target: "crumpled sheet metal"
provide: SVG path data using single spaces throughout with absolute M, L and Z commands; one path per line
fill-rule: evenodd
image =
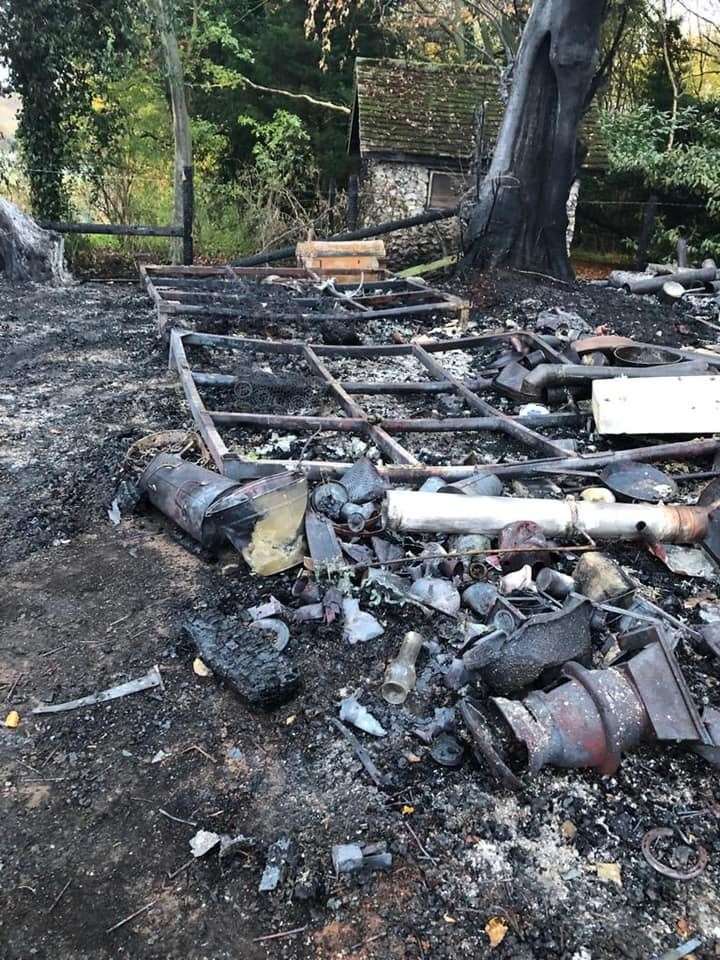
M 589 661 L 592 649 L 590 623 L 593 612 L 592 604 L 587 599 L 574 597 L 562 609 L 530 617 L 509 637 L 501 631 L 479 639 L 478 643 L 465 654 L 463 658 L 467 669 L 480 669 L 483 678 L 495 692 L 508 693 L 525 688 L 552 669 L 556 669 L 571 660 Z

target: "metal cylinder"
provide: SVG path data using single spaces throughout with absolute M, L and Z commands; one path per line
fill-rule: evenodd
M 563 672 L 572 679 L 549 692 L 533 691 L 522 702 L 493 697 L 492 702 L 507 722 L 514 736 L 527 747 L 529 771 L 536 772 L 547 765 L 565 768 L 595 768 L 608 776 L 617 770 L 622 754 L 652 738 L 650 720 L 638 692 L 625 671 L 614 669 L 589 671 L 575 663 L 566 665 Z
M 437 492 L 441 493 L 458 494 L 473 496 L 500 496 L 503 491 L 502 481 L 496 476 L 492 474 L 475 474 L 465 479 L 439 487 Z
M 223 538 L 214 520 L 207 517 L 209 509 L 218 501 L 241 488 L 239 483 L 171 454 L 159 454 L 150 463 L 140 478 L 139 486 L 147 495 L 151 503 L 199 542 L 208 547 L 216 546 Z
M 575 580 L 570 576 L 563 574 L 548 567 L 544 567 L 537 574 L 535 578 L 536 585 L 539 590 L 559 600 L 563 600 L 573 592 L 576 588 Z
M 541 397 L 549 386 L 586 386 L 590 381 L 614 379 L 619 377 L 639 379 L 678 376 L 702 375 L 708 371 L 708 364 L 702 360 L 689 360 L 663 366 L 631 367 L 591 367 L 582 364 L 578 365 L 544 364 L 529 372 L 523 381 L 522 388 L 526 396 Z
M 593 538 L 634 540 L 652 537 L 660 542 L 687 543 L 700 542 L 707 533 L 709 513 L 713 505 L 693 506 L 653 504 L 609 504 L 524 498 L 478 497 L 459 498 L 392 489 L 388 493 L 384 510 L 387 528 L 402 532 L 463 534 L 478 533 L 494 535 L 510 524 L 530 518 L 548 535 L 572 538 L 586 534 Z

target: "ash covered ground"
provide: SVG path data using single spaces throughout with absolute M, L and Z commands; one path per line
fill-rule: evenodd
M 4 958 L 314 958 L 512 958 L 516 960 L 652 958 L 695 935 L 702 939 L 697 958 L 720 956 L 720 811 L 716 772 L 681 747 L 646 748 L 628 757 L 612 779 L 591 772 L 543 770 L 518 794 L 506 793 L 469 756 L 459 771 L 438 767 L 410 729 L 451 698 L 431 658 L 420 659 L 418 691 L 401 711 L 382 702 L 377 686 L 406 629 L 418 629 L 444 647 L 454 626 L 440 614 L 428 619 L 414 607 L 382 605 L 372 610 L 386 627 L 383 638 L 352 647 L 342 641 L 340 624 L 294 626 L 288 653 L 303 679 L 300 695 L 274 713 L 254 713 L 213 678 L 199 678 L 179 626 L 189 615 L 214 610 L 231 614 L 270 597 L 289 602 L 293 574 L 253 579 L 234 553 L 211 558 L 160 516 L 147 510 L 111 525 L 107 513 L 133 443 L 151 432 L 192 427 L 180 389 L 167 368 L 166 347 L 155 338 L 153 311 L 141 292 L 126 286 L 79 284 L 63 290 L 0 287 L 0 697 L 23 718 L 17 730 L 0 727 L 2 778 L 0 957 Z M 568 289 L 513 275 L 491 275 L 473 289 L 472 331 L 492 329 L 556 305 L 578 312 L 594 327 L 659 343 L 697 345 L 707 334 L 682 312 L 581 284 Z M 639 547 L 612 550 L 655 601 L 694 622 L 699 595 L 717 596 L 717 584 L 671 576 Z M 343 695 L 356 690 L 391 734 L 367 745 L 393 785 L 381 791 L 369 780 L 350 747 L 328 722 Z M 654 873 L 640 852 L 641 837 L 656 826 L 678 828 L 689 848 L 702 844 L 711 856 L 707 871 L 686 883 Z M 29 711 L 40 701 L 72 699 L 142 675 L 157 663 L 165 689 L 70 713 L 33 718 Z M 390 873 L 336 878 L 329 855 L 333 843 L 386 841 L 394 859 Z M 503 438 L 482 433 L 458 449 L 444 437 L 421 437 L 427 460 L 488 461 L 522 454 Z M 719 666 L 683 642 L 679 655 L 697 697 L 720 703 Z M 269 846 L 285 835 L 296 844 L 296 862 L 276 892 L 257 892 Z M 451 323 L 426 321 L 357 329 L 364 338 L 458 335 Z M 189 840 L 199 828 L 245 838 L 227 858 L 213 852 L 189 865 Z M 237 432 L 235 442 L 270 456 L 297 452 L 305 439 Z M 351 441 L 318 440 L 308 456 L 339 456 Z M 508 933 L 494 950 L 485 929 L 491 918 L 501 918 Z M 112 926 L 145 906 L 144 912 L 113 931 Z M 256 942 L 256 938 L 295 930 L 290 936 Z

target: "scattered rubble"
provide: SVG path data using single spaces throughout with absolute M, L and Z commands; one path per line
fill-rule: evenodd
M 275 460 L 262 463 L 262 478 L 244 484 L 161 453 L 147 468 L 139 484 L 153 503 L 206 546 L 216 549 L 227 538 L 258 573 L 247 546 L 260 528 L 271 526 L 273 543 L 285 545 L 285 562 L 264 564 L 265 575 L 305 563 L 315 580 L 299 577 L 293 592 L 303 605 L 265 610 L 253 627 L 273 636 L 275 645 L 216 619 L 187 626 L 203 661 L 250 701 L 271 707 L 292 697 L 299 683 L 289 663 L 277 658 L 290 639 L 284 621 L 328 620 L 327 593 L 343 616 L 343 636 L 351 645 L 379 640 L 386 628 L 360 604 L 366 594 L 442 615 L 455 625 L 454 653 L 435 655 L 446 688 L 456 696 L 477 756 L 504 783 L 519 788 L 518 744 L 522 744 L 532 773 L 547 765 L 615 771 L 623 754 L 650 741 L 681 741 L 715 760 L 717 726 L 702 720 L 674 653 L 676 642 L 650 607 L 635 602 L 639 587 L 622 567 L 601 552 L 597 541 L 636 541 L 683 575 L 714 575 L 686 546 L 699 543 L 717 561 L 720 488 L 711 481 L 693 506 L 679 500 L 678 480 L 644 460 L 676 461 L 718 451 L 717 442 L 671 443 L 665 447 L 601 453 L 588 441 L 603 434 L 642 432 L 622 426 L 627 410 L 613 401 L 608 408 L 619 426 L 604 429 L 601 398 L 631 385 L 669 396 L 676 383 L 693 399 L 718 378 L 702 375 L 720 368 L 718 355 L 600 335 L 577 312 L 539 309 L 533 327 L 443 342 L 384 345 L 324 346 L 302 341 L 264 341 L 171 330 L 169 350 L 200 432 L 218 467 L 228 476 L 259 477 L 259 465 L 230 452 L 216 431 L 218 423 L 268 429 L 347 431 L 376 444 L 376 458 L 363 454 L 352 463 Z M 208 412 L 197 390 L 247 382 L 247 374 L 194 371 L 186 353 L 199 348 L 241 352 L 253 357 L 251 369 L 277 394 L 280 375 L 258 365 L 261 355 L 284 355 L 289 365 L 281 376 L 304 379 L 298 361 L 317 378 L 319 411 L 303 415 Z M 396 433 L 459 431 L 493 430 L 550 456 L 542 460 L 466 468 L 440 463 L 432 472 L 393 438 Z M 449 420 L 373 417 L 353 398 L 358 395 L 431 396 L 458 401 Z M 416 663 L 424 639 L 411 631 L 386 669 L 380 693 L 388 704 L 400 708 L 417 685 Z M 341 378 L 326 364 L 344 359 L 377 364 L 385 356 L 413 360 L 430 379 L 372 381 Z M 639 295 L 718 279 L 713 264 L 649 280 L 613 275 L 610 284 Z M 428 738 L 435 761 L 450 768 L 462 763 L 464 747 L 443 721 Z M 342 698 L 339 718 L 376 738 L 390 733 L 354 695 Z M 526 424 L 552 428 L 557 406 L 587 427 L 574 438 L 551 439 Z M 481 357 L 459 375 L 436 356 L 475 349 Z M 490 389 L 525 406 L 510 415 L 480 397 Z M 144 269 L 149 292 L 161 307 L 162 274 Z M 322 394 L 335 397 L 345 418 L 327 416 Z M 632 612 L 637 629 L 610 619 L 613 610 Z M 351 303 L 341 288 L 332 287 L 336 310 Z M 694 434 L 696 424 L 679 411 L 685 432 Z M 278 494 L 292 503 L 282 520 Z M 614 643 L 620 654 L 613 660 L 601 659 Z M 581 407 L 592 392 L 593 410 Z M 304 386 L 312 404 L 315 386 Z M 512 475 L 515 496 L 504 485 Z M 464 405 L 472 416 L 456 416 Z
M 115 537 L 134 513 L 156 518 L 158 544 L 173 538 L 209 566 L 228 589 L 187 604 L 172 656 L 184 659 L 183 673 L 209 703 L 225 684 L 262 717 L 262 738 L 298 737 L 291 776 L 306 765 L 333 796 L 326 806 L 301 796 L 325 826 L 343 791 L 354 790 L 352 817 L 365 816 L 356 833 L 343 824 L 312 861 L 305 845 L 274 816 L 249 866 L 253 887 L 294 908 L 306 897 L 319 911 L 343 896 L 317 879 L 329 870 L 363 890 L 412 858 L 435 871 L 454 842 L 459 862 L 501 890 L 518 868 L 514 853 L 553 823 L 566 862 L 546 864 L 555 884 L 607 882 L 606 896 L 638 897 L 615 843 L 605 852 L 581 817 L 587 790 L 595 790 L 593 818 L 605 794 L 628 804 L 624 824 L 602 823 L 636 851 L 642 869 L 686 882 L 714 868 L 715 848 L 659 826 L 640 847 L 639 838 L 658 817 L 634 810 L 639 771 L 659 781 L 685 763 L 720 765 L 720 725 L 716 683 L 704 682 L 717 668 L 718 490 L 712 481 L 720 442 L 685 438 L 654 445 L 643 435 L 632 448 L 598 432 L 590 403 L 595 370 L 612 371 L 610 382 L 653 382 L 687 364 L 715 372 L 720 360 L 678 347 L 608 336 L 578 311 L 527 309 L 511 329 L 484 330 L 458 348 L 456 331 L 435 330 L 418 344 L 404 327 L 396 344 L 379 322 L 355 322 L 357 340 L 342 353 L 319 352 L 311 328 L 263 330 L 260 353 L 276 342 L 283 371 L 259 367 L 271 412 L 231 410 L 237 378 L 251 384 L 249 355 L 223 341 L 235 333 L 172 332 L 173 370 L 183 370 L 178 341 L 192 363 L 190 378 L 203 401 L 189 408 L 201 440 L 181 453 L 148 448 L 131 469 L 145 500 L 106 499 L 102 522 Z M 493 948 L 522 952 L 518 922 L 509 906 L 483 900 L 482 891 L 470 901 Z M 468 873 L 453 879 L 433 872 L 429 884 L 442 883 L 446 926 L 467 921 L 449 907 Z M 192 857 L 200 859 L 236 835 L 222 824 L 198 834 Z M 527 833 L 502 819 L 509 786 L 528 807 Z M 245 733 L 237 733 L 231 761 L 250 770 L 241 788 L 250 796 L 260 775 L 246 756 Z M 381 831 L 387 806 L 407 820 L 407 844 Z M 423 801 L 437 821 L 438 841 L 414 820 Z M 227 428 L 219 461 L 206 441 L 208 425 Z M 314 659 L 320 673 L 332 659 L 332 681 L 310 687 L 308 667 Z M 96 696 L 38 709 L 47 713 L 103 701 Z M 297 787 L 284 770 L 273 784 L 274 797 Z M 339 416 L 329 414 L 338 386 L 347 394 Z M 530 410 L 525 404 L 528 379 L 541 387 Z M 106 522 L 106 505 L 123 519 L 119 530 Z M 648 569 L 676 589 L 656 590 Z M 231 722 L 217 736 L 223 757 Z M 399 407 L 389 410 L 374 377 Z M 232 692 L 225 692 L 229 713 L 240 709 Z M 513 374 L 522 390 L 507 388 Z

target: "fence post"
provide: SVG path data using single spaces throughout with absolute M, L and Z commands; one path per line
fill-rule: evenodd
M 193 240 L 194 200 L 194 172 L 192 166 L 184 166 L 183 171 L 182 192 L 183 226 L 183 265 L 192 265 L 194 257 Z
M 689 256 L 688 243 L 687 239 L 681 237 L 677 242 L 677 264 L 680 269 L 689 267 Z
M 328 186 L 328 196 L 327 200 L 328 206 L 328 232 L 330 235 L 335 232 L 336 228 L 335 221 L 335 208 L 337 187 L 335 178 L 331 176 Z
M 359 208 L 359 177 L 356 175 L 350 175 L 348 179 L 346 216 L 346 226 L 348 231 L 354 231 L 357 227 Z
M 652 238 L 659 202 L 659 198 L 656 194 L 651 194 L 644 207 L 641 228 L 638 243 L 635 265 L 638 270 L 643 270 L 647 267 L 649 246 Z

